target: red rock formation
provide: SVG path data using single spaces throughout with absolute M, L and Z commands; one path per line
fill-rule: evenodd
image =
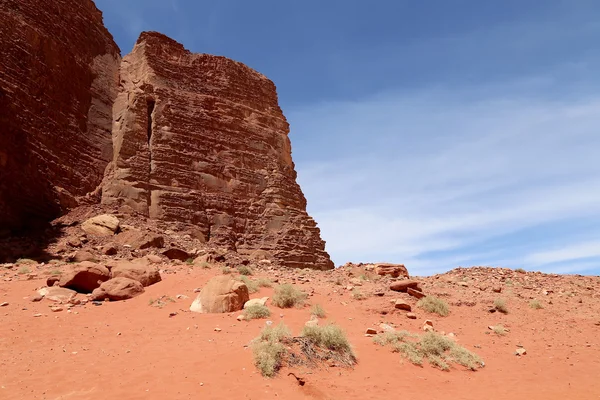
M 112 106 L 117 90 L 120 53 L 110 34 L 103 25 L 101 13 L 91 0 L 54 0 L 50 1 L 30 0 L 0 0 L 0 228 L 14 228 L 26 226 L 35 221 L 51 219 L 67 208 L 79 204 L 81 197 L 94 190 L 101 182 L 106 164 L 112 157 L 111 134 Z
M 182 222 L 198 226 L 208 242 L 256 256 L 266 251 L 274 255 L 281 264 L 292 267 L 333 268 L 314 220 L 306 214 L 306 200 L 297 183 L 288 135 L 289 126 L 279 107 L 275 85 L 264 76 L 242 64 L 223 57 L 191 53 L 178 43 L 158 33 L 147 32 L 142 34 L 132 52 L 123 59 L 119 94 L 115 103 L 113 129 L 114 159 L 107 172 L 102 199 L 104 204 L 119 204 L 155 219 Z

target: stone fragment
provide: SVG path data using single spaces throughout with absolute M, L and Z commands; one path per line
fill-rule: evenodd
M 417 319 L 417 315 L 411 312 L 410 312 L 406 314 L 407 318 L 412 319 Z
M 420 290 L 419 283 L 415 281 L 411 280 L 403 280 L 401 281 L 394 282 L 390 285 L 390 289 L 394 291 L 405 292 L 406 292 L 409 287 L 413 289 Z
M 407 293 L 412 296 L 418 299 L 425 297 L 425 294 L 422 292 L 418 290 L 408 287 L 407 289 Z
M 406 302 L 406 301 L 399 299 L 397 300 L 396 300 L 394 305 L 396 309 L 405 310 L 410 312 L 412 309 L 411 305 Z
M 522 348 L 517 348 L 515 352 L 515 355 L 519 356 L 523 356 L 527 354 L 527 353 L 526 349 Z
M 367 330 L 366 328 L 365 334 L 370 335 L 375 335 L 377 334 L 377 330 L 373 328 L 368 328 Z
M 238 311 L 243 309 L 244 305 L 249 299 L 248 288 L 244 283 L 233 278 L 227 275 L 219 275 L 211 279 L 202 289 L 190 307 L 190 311 L 201 313 L 222 313 Z

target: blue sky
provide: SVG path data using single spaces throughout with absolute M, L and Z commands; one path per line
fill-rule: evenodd
M 334 262 L 383 261 L 405 263 L 412 274 L 431 274 L 459 266 L 490 265 L 564 273 L 600 274 L 600 45 L 600 2 L 593 0 L 505 0 L 496 2 L 476 0 L 430 1 L 398 0 L 363 1 L 199 0 L 96 0 L 123 54 L 128 54 L 141 30 L 157 30 L 179 41 L 192 51 L 222 55 L 241 61 L 268 76 L 277 85 L 281 105 L 291 125 L 293 155 L 311 215 L 317 220 Z

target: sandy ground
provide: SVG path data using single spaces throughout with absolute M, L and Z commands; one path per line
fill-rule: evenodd
M 319 369 L 294 370 L 306 379 L 306 386 L 300 387 L 285 367 L 275 379 L 263 378 L 254 367 L 249 343 L 265 325 L 265 320 L 236 321 L 237 313 L 213 315 L 196 314 L 187 311 L 195 295 L 194 288 L 201 287 L 210 277 L 220 273 L 220 269 L 190 268 L 182 265 L 163 275 L 163 281 L 146 289 L 144 294 L 132 300 L 74 307 L 71 311 L 51 312 L 49 300 L 35 303 L 28 300 L 45 281 L 41 279 L 0 282 L 0 303 L 9 302 L 0 311 L 0 399 L 215 399 L 377 399 L 401 396 L 408 398 L 481 399 L 600 399 L 600 278 L 572 277 L 571 283 L 582 289 L 576 295 L 553 287 L 554 292 L 541 299 L 546 308 L 534 311 L 528 304 L 531 297 L 537 297 L 540 288 L 505 288 L 503 295 L 509 307 L 509 314 L 488 313 L 489 305 L 496 294 L 479 289 L 474 280 L 466 288 L 452 284 L 454 276 L 425 279 L 425 291 L 441 293 L 451 305 L 458 300 L 477 304 L 451 306 L 451 314 L 443 319 L 415 308 L 418 318 L 410 321 L 403 312 L 394 312 L 391 301 L 396 298 L 415 299 L 387 290 L 383 297 L 368 296 L 365 300 L 354 300 L 344 286 L 332 284 L 331 273 L 313 272 L 310 282 L 299 285 L 304 290 L 314 289 L 309 304 L 320 303 L 329 315 L 324 321 L 334 322 L 345 329 L 359 361 L 354 369 L 324 366 Z M 485 367 L 474 372 L 457 365 L 446 373 L 428 365 L 414 366 L 389 349 L 375 345 L 364 331 L 383 322 L 414 332 L 422 332 L 424 319 L 431 319 L 437 331 L 453 332 L 460 344 L 477 353 L 485 360 Z M 284 321 L 297 335 L 309 317 L 310 307 L 283 310 L 270 306 L 274 323 Z M 165 295 L 176 300 L 162 308 L 149 305 L 150 300 Z M 511 330 L 506 336 L 499 336 L 488 330 L 488 325 L 502 324 Z M 270 296 L 272 289 L 265 288 L 250 297 Z M 518 344 L 527 349 L 527 355 L 520 357 L 515 355 Z M 364 283 L 365 293 L 378 284 Z M 527 295 L 528 291 L 536 291 L 536 296 Z M 189 297 L 177 299 L 177 294 Z

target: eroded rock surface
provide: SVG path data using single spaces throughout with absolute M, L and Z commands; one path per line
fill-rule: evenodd
M 70 1 L 66 0 L 41 1 L 37 0 L 0 0 L 0 139 L 0 229 L 26 228 L 57 216 L 65 210 L 81 203 L 86 197 L 91 198 L 102 180 L 106 164 L 112 157 L 111 127 L 112 121 L 112 106 L 117 94 L 120 51 L 103 24 L 102 15 L 91 0 Z
M 197 226 L 207 242 L 250 255 L 258 251 L 269 251 L 281 264 L 292 267 L 333 268 L 314 220 L 306 214 L 306 200 L 297 183 L 288 135 L 289 126 L 279 107 L 274 84 L 264 76 L 242 64 L 223 57 L 191 53 L 178 43 L 158 33 L 144 32 L 130 54 L 124 58 L 121 68 L 121 88 L 114 107 L 114 158 L 108 169 L 102 199 L 104 205 L 116 204 L 158 220 L 179 221 Z

